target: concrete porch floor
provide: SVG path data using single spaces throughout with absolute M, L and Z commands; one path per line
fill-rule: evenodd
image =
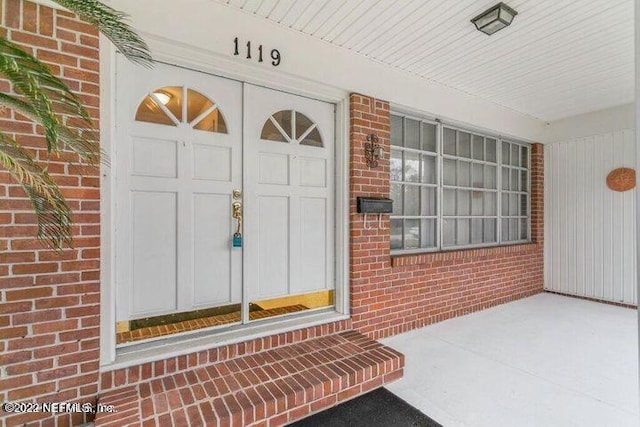
M 444 426 L 494 427 L 505 426 L 542 426 L 546 427 L 589 426 L 639 426 L 637 315 L 636 310 L 545 293 L 382 340 L 383 343 L 404 353 L 406 358 L 404 379 L 387 386 L 389 390 Z

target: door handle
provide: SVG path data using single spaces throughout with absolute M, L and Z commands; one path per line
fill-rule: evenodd
M 240 234 L 242 229 L 242 220 L 243 216 L 242 211 L 242 204 L 239 202 L 236 202 L 232 203 L 232 216 L 237 222 L 235 234 Z
M 236 219 L 237 223 L 235 232 L 232 239 L 232 248 L 242 248 L 242 232 L 241 234 L 242 226 L 242 203 L 235 201 L 237 202 L 232 203 L 232 217 Z

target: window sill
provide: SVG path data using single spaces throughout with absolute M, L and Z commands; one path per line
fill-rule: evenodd
M 392 267 L 401 267 L 428 264 L 436 262 L 443 262 L 507 254 L 523 254 L 532 253 L 538 250 L 540 246 L 534 242 L 522 243 L 489 247 L 462 249 L 454 249 L 445 251 L 404 254 L 392 254 L 391 259 L 391 263 Z

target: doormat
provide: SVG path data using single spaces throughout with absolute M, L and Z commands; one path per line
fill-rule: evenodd
M 386 427 L 393 426 L 402 427 L 406 426 L 427 427 L 442 427 L 442 426 L 383 387 L 381 388 L 294 423 L 290 426 L 301 427 Z

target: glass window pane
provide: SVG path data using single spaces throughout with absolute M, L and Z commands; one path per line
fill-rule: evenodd
M 403 233 L 402 220 L 400 219 L 391 219 L 391 249 L 402 249 L 402 237 Z
M 510 194 L 509 197 L 509 216 L 518 216 L 519 212 L 518 205 L 518 195 L 514 194 Z
M 200 116 L 206 112 L 213 104 L 209 99 L 199 92 L 191 89 L 187 89 L 187 122 L 193 125 L 193 121 Z
M 524 191 L 528 192 L 528 172 L 526 171 L 520 171 L 520 191 Z
M 448 128 L 444 128 L 443 139 L 443 150 L 444 154 L 452 155 L 456 155 L 456 131 Z
M 141 122 L 145 122 L 173 126 L 177 126 L 174 122 L 160 107 L 151 96 L 147 96 L 140 104 L 136 113 L 135 120 Z
M 261 132 L 261 139 L 265 140 L 288 143 L 288 141 L 282 133 L 277 128 L 269 118 L 265 123 Z
M 292 131 L 293 121 L 292 123 L 293 111 L 291 110 L 284 110 L 274 113 L 273 116 L 274 120 L 278 123 L 287 136 L 291 137 L 293 133 Z
M 294 113 L 296 117 L 295 132 L 295 136 L 297 140 L 314 124 L 307 116 L 299 112 Z
M 457 190 L 456 199 L 457 204 L 456 215 L 461 216 L 467 216 L 471 214 L 470 198 L 470 191 L 464 190 Z
M 484 219 L 484 243 L 494 243 L 497 241 L 496 230 L 496 219 Z
M 391 149 L 390 168 L 390 179 L 393 181 L 402 181 L 403 179 L 402 173 L 403 169 L 402 164 L 402 151 Z
M 437 136 L 437 128 L 435 124 L 426 123 L 422 123 L 422 150 L 433 152 L 437 152 L 436 134 Z
M 526 240 L 529 238 L 528 233 L 528 220 L 526 219 L 521 219 L 520 222 L 520 239 L 522 240 Z
M 390 196 L 393 201 L 393 210 L 392 215 L 397 216 L 401 216 L 403 209 L 403 184 L 391 184 L 391 192 Z
M 518 170 L 516 169 L 511 169 L 510 175 L 511 173 L 510 189 L 513 191 L 518 191 L 519 180 L 518 179 Z
M 455 219 L 444 219 L 443 222 L 442 238 L 442 242 L 443 246 L 451 246 L 455 245 Z
M 484 196 L 483 198 L 484 193 L 480 191 L 473 191 L 471 200 L 472 204 L 471 215 L 476 216 L 482 216 L 484 212 Z
M 183 121 L 182 111 L 183 99 L 183 87 L 173 86 L 168 87 L 164 87 L 161 89 L 154 92 L 154 93 L 159 99 L 169 110 L 179 122 Z
M 496 193 L 492 192 L 486 192 L 483 199 L 484 201 L 484 216 L 497 216 L 497 208 Z
M 458 132 L 458 156 L 467 158 L 471 158 L 471 134 L 464 132 Z
M 449 159 L 443 159 L 443 177 L 444 185 L 448 185 L 455 186 L 456 184 L 456 161 Z
M 220 111 L 216 108 L 199 121 L 193 128 L 193 129 L 211 132 L 218 133 L 227 133 L 227 129 L 225 121 Z
M 520 195 L 520 205 L 519 203 L 520 210 L 519 215 L 522 216 L 527 216 L 528 214 L 528 204 L 527 195 Z
M 483 242 L 483 219 L 471 219 L 471 244 L 478 244 Z
M 470 242 L 470 219 L 459 219 L 456 223 L 456 245 L 468 245 Z
M 323 147 L 323 143 L 318 128 L 316 127 L 301 141 L 299 143 L 300 145 L 318 147 Z
M 437 214 L 436 193 L 436 189 L 431 187 L 421 187 L 421 203 L 420 216 L 436 216 Z
M 509 220 L 507 219 L 502 219 L 502 221 L 501 238 L 503 242 L 507 242 L 510 240 L 509 237 Z
M 437 246 L 436 235 L 436 219 L 425 219 L 421 221 L 421 248 L 433 248 Z
M 518 226 L 519 220 L 517 219 L 510 219 L 509 222 L 509 240 L 511 241 L 515 241 L 519 240 L 518 235 L 519 237 L 519 233 Z
M 494 189 L 496 189 L 496 169 L 498 169 L 494 166 L 485 165 L 485 188 Z
M 519 152 L 519 145 L 515 144 L 511 144 L 511 164 L 514 166 L 519 166 L 520 153 Z
M 420 248 L 420 219 L 408 219 L 404 221 L 404 249 L 415 249 Z
M 472 155 L 473 159 L 480 160 L 484 160 L 484 138 L 480 136 L 476 135 L 472 135 Z
M 413 185 L 405 185 L 404 200 L 404 216 L 420 216 L 420 187 Z
M 456 185 L 463 187 L 470 187 L 471 183 L 471 164 L 463 161 L 457 161 L 457 178 Z
M 506 142 L 502 141 L 502 164 L 505 165 L 509 165 L 510 163 L 510 144 Z
M 510 189 L 509 182 L 510 175 L 509 173 L 509 169 L 505 168 L 502 168 L 502 189 L 504 190 L 508 190 Z
M 436 184 L 436 157 L 430 156 L 422 156 L 423 161 L 422 170 L 422 182 L 425 183 Z
M 503 193 L 501 198 L 502 202 L 502 211 L 501 215 L 504 216 L 509 216 L 509 194 L 507 193 Z
M 443 215 L 448 216 L 456 216 L 456 199 L 455 190 L 445 189 L 443 191 Z
M 409 182 L 420 182 L 420 155 L 416 153 L 404 152 L 404 181 Z
M 410 119 L 405 118 L 405 147 L 415 149 L 420 149 L 420 122 Z
M 391 115 L 391 145 L 396 146 L 403 147 L 403 119 L 399 116 Z
M 472 169 L 473 174 L 472 177 L 472 187 L 477 188 L 485 188 L 484 175 L 484 166 L 481 164 L 473 164 Z
M 521 156 L 520 165 L 523 167 L 528 168 L 528 157 L 529 149 L 530 148 L 522 146 L 524 147 L 521 147 Z
M 487 138 L 486 141 L 486 161 L 492 162 L 496 162 L 496 141 L 495 139 Z

